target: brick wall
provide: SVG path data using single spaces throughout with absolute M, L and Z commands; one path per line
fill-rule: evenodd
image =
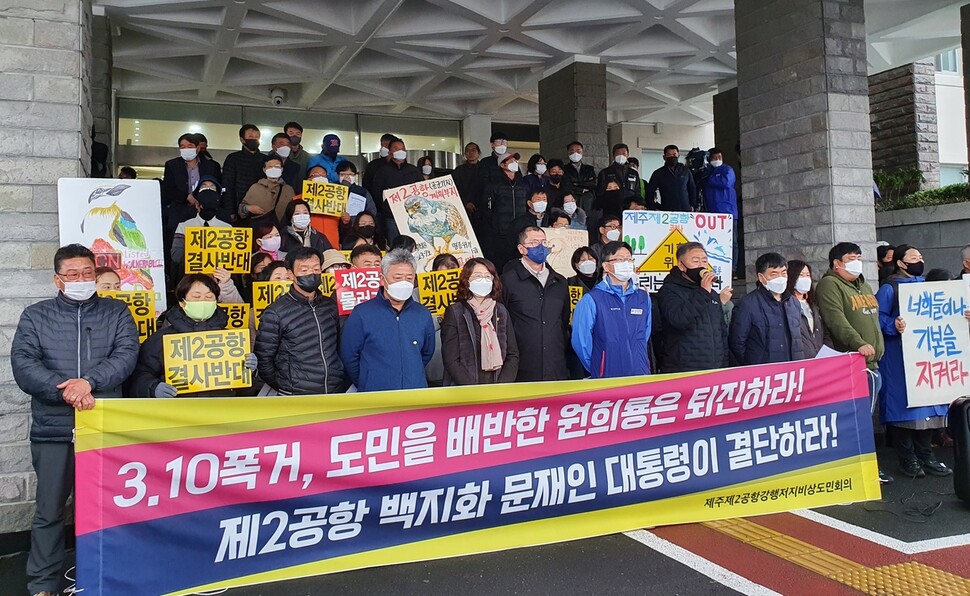
M 0 533 L 28 530 L 33 514 L 34 483 L 28 440 L 30 399 L 14 384 L 9 357 L 11 341 L 23 307 L 54 295 L 51 260 L 58 245 L 56 182 L 59 177 L 86 176 L 90 165 L 90 133 L 92 118 L 90 110 L 91 26 L 90 3 L 83 0 L 33 0 L 0 5 L 0 229 L 5 230 L 0 240 L 0 335 Z

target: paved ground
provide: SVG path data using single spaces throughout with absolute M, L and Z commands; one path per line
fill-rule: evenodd
M 883 501 L 826 508 L 814 512 L 765 516 L 741 520 L 674 526 L 553 545 L 443 560 L 386 567 L 230 590 L 229 596 L 339 595 L 516 594 L 746 594 L 912 594 L 919 588 L 929 593 L 970 595 L 970 506 L 955 498 L 950 478 L 899 479 L 885 488 Z M 25 554 L 21 553 L 0 558 L 0 595 L 23 595 Z M 896 472 L 891 453 L 883 451 L 879 455 L 886 471 Z

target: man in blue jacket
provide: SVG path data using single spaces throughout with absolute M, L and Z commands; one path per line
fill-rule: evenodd
M 327 172 L 328 178 L 331 183 L 337 183 L 339 179 L 337 171 L 337 166 L 346 159 L 338 155 L 341 145 L 341 141 L 337 134 L 326 134 L 323 140 L 321 153 L 311 157 L 307 165 L 307 171 L 316 166 L 323 166 Z
M 435 351 L 435 332 L 431 315 L 427 308 L 412 299 L 416 276 L 416 263 L 411 253 L 403 249 L 396 249 L 387 253 L 381 263 L 381 282 L 383 289 L 376 297 L 355 307 L 343 329 L 340 352 L 346 372 L 360 392 L 423 388 L 427 387 L 425 368 Z
M 733 311 L 729 332 L 728 343 L 735 365 L 749 365 L 793 361 L 805 358 L 799 339 L 801 331 L 801 308 L 791 294 L 787 292 L 787 262 L 783 256 L 777 253 L 767 253 L 758 257 L 756 264 L 758 283 L 756 290 L 744 296 Z
M 75 411 L 93 409 L 98 398 L 122 396 L 122 384 L 134 370 L 139 354 L 138 333 L 129 308 L 122 302 L 95 294 L 95 256 L 89 249 L 79 244 L 71 244 L 60 248 L 54 255 L 54 283 L 59 292 L 56 297 L 27 307 L 22 314 L 12 343 L 10 359 L 13 375 L 20 389 L 31 396 L 31 415 L 30 442 L 32 461 L 37 477 L 36 508 L 31 534 L 31 547 L 26 567 L 28 594 L 58 593 L 65 556 L 65 509 L 75 481 L 74 443 Z
M 720 148 L 714 147 L 709 150 L 708 159 L 712 169 L 704 184 L 704 200 L 707 211 L 712 213 L 731 214 L 734 220 L 733 253 L 733 263 L 736 271 L 740 271 L 739 234 L 739 214 L 737 205 L 736 182 L 736 175 L 732 167 L 723 163 L 723 153 Z
M 572 345 L 580 361 L 593 378 L 617 377 L 650 374 L 647 350 L 652 324 L 652 308 L 649 294 L 634 284 L 635 268 L 632 248 L 626 242 L 611 242 L 603 248 L 604 279 L 581 299 L 575 308 L 572 325 Z

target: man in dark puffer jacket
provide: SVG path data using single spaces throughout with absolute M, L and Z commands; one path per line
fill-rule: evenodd
M 726 324 L 723 312 L 721 296 L 712 289 L 715 277 L 707 268 L 708 262 L 706 251 L 701 243 L 691 242 L 678 246 L 676 254 L 678 263 L 665 278 L 656 300 L 660 317 L 663 346 L 660 366 L 663 373 L 705 370 L 727 367 L 729 362 Z
M 128 308 L 123 302 L 95 295 L 95 259 L 90 250 L 76 243 L 59 248 L 54 257 L 54 284 L 60 291 L 57 297 L 27 307 L 22 314 L 11 348 L 11 363 L 14 377 L 19 387 L 31 396 L 32 425 L 30 434 L 32 462 L 37 476 L 36 509 L 31 536 L 31 549 L 27 564 L 28 593 L 57 592 L 64 561 L 64 532 L 65 506 L 74 484 L 74 460 L 73 437 L 75 410 L 92 409 L 96 398 L 121 396 L 121 385 L 134 369 L 139 351 L 138 332 Z
M 257 356 L 259 375 L 265 383 L 283 395 L 301 395 L 335 393 L 344 390 L 344 366 L 338 355 L 339 333 L 338 310 L 335 302 L 319 293 L 322 269 L 322 254 L 314 248 L 303 247 L 287 254 L 286 265 L 295 280 L 289 292 L 281 296 L 262 313 L 254 350 Z

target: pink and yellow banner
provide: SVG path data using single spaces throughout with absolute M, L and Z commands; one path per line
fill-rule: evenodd
M 859 355 L 696 373 L 588 381 L 461 387 L 398 392 L 240 400 L 183 399 L 176 410 L 155 400 L 100 400 L 95 409 L 77 415 L 77 483 L 78 587 L 97 593 L 183 594 L 380 565 L 469 554 L 602 535 L 647 526 L 736 517 L 879 498 L 865 366 Z

